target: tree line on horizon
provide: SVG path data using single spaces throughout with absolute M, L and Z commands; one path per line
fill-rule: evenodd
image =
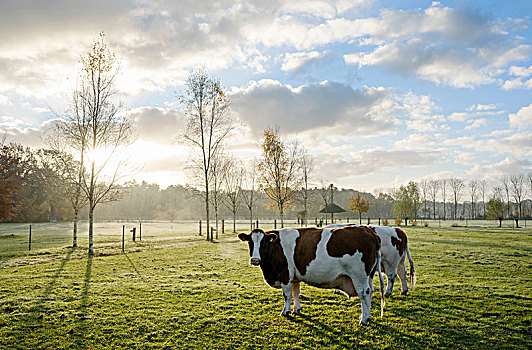
M 187 186 L 178 185 L 163 189 L 154 184 L 123 183 L 123 179 L 135 169 L 120 152 L 133 142 L 133 127 L 114 82 L 120 66 L 115 55 L 107 46 L 102 32 L 91 49 L 80 59 L 81 69 L 68 108 L 41 134 L 47 149 L 34 149 L 3 141 L 0 148 L 0 222 L 24 222 L 58 220 L 73 220 L 73 247 L 77 246 L 77 224 L 80 219 L 88 219 L 89 255 L 94 254 L 93 240 L 95 215 L 100 219 L 143 219 L 172 220 L 201 218 L 218 229 L 220 219 L 246 218 L 252 223 L 255 218 L 277 217 L 282 228 L 286 219 L 298 217 L 302 225 L 312 224 L 312 218 L 323 218 L 327 223 L 329 209 L 335 203 L 361 217 L 396 218 L 406 223 L 419 218 L 516 218 L 531 217 L 530 198 L 532 194 L 532 173 L 503 176 L 499 185 L 490 189 L 485 181 L 465 181 L 457 178 L 411 182 L 398 188 L 378 191 L 374 194 L 336 188 L 330 184 L 312 185 L 313 157 L 295 140 L 284 140 L 278 127 L 268 127 L 263 132 L 260 158 L 244 162 L 236 159 L 227 146 L 241 127 L 231 114 L 231 102 L 220 81 L 201 69 L 193 70 L 186 81 L 184 90 L 176 95 L 182 106 L 186 122 L 180 138 L 190 149 L 186 170 L 189 182 Z M 350 217 L 348 212 L 336 215 L 343 218 Z M 208 230 L 206 240 L 213 239 Z

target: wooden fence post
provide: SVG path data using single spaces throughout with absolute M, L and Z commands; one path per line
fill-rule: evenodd
M 274 229 L 276 229 L 277 223 L 276 219 L 274 219 Z
M 224 224 L 224 219 L 222 219 L 221 222 L 221 229 L 222 233 L 225 233 Z M 218 234 L 217 237 L 218 239 Z
M 259 221 L 257 218 L 256 223 L 256 224 L 255 228 L 259 228 Z
M 378 220 L 378 224 L 380 227 L 381 223 L 381 219 L 379 216 Z
M 125 244 L 125 225 L 123 225 L 123 229 L 122 232 L 123 230 L 122 241 L 122 251 L 124 254 Z
M 31 239 L 32 227 L 33 226 L 29 225 L 29 251 L 31 251 Z
M 202 220 L 199 220 L 199 236 L 203 235 L 202 234 Z
M 139 241 L 141 241 L 142 233 L 142 225 L 140 221 L 139 223 Z

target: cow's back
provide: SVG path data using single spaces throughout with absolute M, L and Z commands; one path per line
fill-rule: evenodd
M 407 240 L 406 235 L 400 228 L 385 226 L 376 226 L 374 228 L 381 240 L 381 244 L 382 262 L 384 270 L 392 268 L 395 270 L 400 262 L 404 260 Z
M 330 229 L 297 229 L 299 234 L 295 242 L 293 261 L 294 270 L 296 279 L 304 281 L 310 284 L 326 288 L 334 288 L 334 281 L 343 276 L 349 276 L 354 273 L 362 275 L 370 275 L 376 265 L 377 253 L 379 246 L 378 237 L 368 227 L 346 227 Z

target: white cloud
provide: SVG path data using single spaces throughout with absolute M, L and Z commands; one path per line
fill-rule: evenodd
M 390 98 L 391 90 L 384 88 L 374 88 L 366 87 L 361 90 L 356 90 L 344 85 L 325 81 L 318 83 L 303 85 L 295 88 L 281 83 L 275 80 L 262 80 L 257 82 L 251 82 L 247 87 L 233 88 L 230 94 L 233 109 L 239 117 L 250 129 L 256 135 L 261 135 L 264 128 L 275 125 L 279 125 L 282 131 L 290 133 L 301 132 L 317 128 L 335 128 L 339 133 L 359 132 L 369 135 L 377 135 L 393 130 L 396 123 L 394 116 L 388 108 L 395 103 Z
M 529 68 L 516 66 L 511 66 L 509 70 L 509 74 L 515 76 L 522 77 L 524 78 L 529 76 L 532 75 L 532 66 L 528 67 Z
M 324 56 L 327 53 L 322 53 L 315 51 L 305 52 L 289 53 L 285 54 L 281 68 L 281 70 L 286 71 L 290 71 L 296 73 L 299 71 L 311 62 L 315 61 Z
M 485 165 L 476 164 L 466 173 L 471 177 L 477 179 L 484 179 L 489 181 L 498 182 L 500 181 L 500 177 L 504 175 L 513 174 L 524 173 L 531 170 L 532 166 L 532 162 L 528 159 L 509 156 L 498 162 Z
M 514 79 L 512 80 L 506 80 L 502 86 L 502 89 L 507 91 L 508 90 L 517 89 L 522 87 L 523 85 L 522 81 L 519 79 Z
M 465 126 L 465 130 L 469 130 L 481 127 L 486 125 L 487 124 L 487 120 L 484 118 L 480 118 L 475 120 L 470 121 L 470 126 L 469 124 L 466 128 Z
M 138 137 L 139 140 L 144 140 L 162 144 L 170 144 L 175 142 L 176 138 L 185 125 L 184 117 L 181 112 L 174 109 L 169 109 L 153 107 L 140 107 L 129 111 L 128 114 L 135 124 Z
M 436 142 L 439 138 L 433 135 L 429 134 L 411 134 L 406 138 L 395 142 L 395 148 L 403 150 L 411 150 L 430 149 L 436 147 Z
M 525 127 L 532 126 L 532 104 L 529 104 L 531 105 L 521 108 L 517 113 L 513 114 L 509 114 L 508 119 L 509 117 L 509 122 L 511 127 Z M 532 139 L 531 141 L 531 145 L 530 145 L 532 148 Z

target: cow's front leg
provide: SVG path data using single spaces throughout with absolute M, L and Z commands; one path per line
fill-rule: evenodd
M 294 308 L 293 313 L 296 315 L 300 315 L 301 313 L 301 307 L 299 298 L 300 294 L 300 282 L 294 282 L 292 286 L 292 295 L 294 299 Z
M 281 314 L 283 316 L 288 316 L 290 312 L 291 299 L 292 291 L 292 283 L 287 283 L 289 284 L 281 284 L 283 295 L 285 301 L 284 308 Z

